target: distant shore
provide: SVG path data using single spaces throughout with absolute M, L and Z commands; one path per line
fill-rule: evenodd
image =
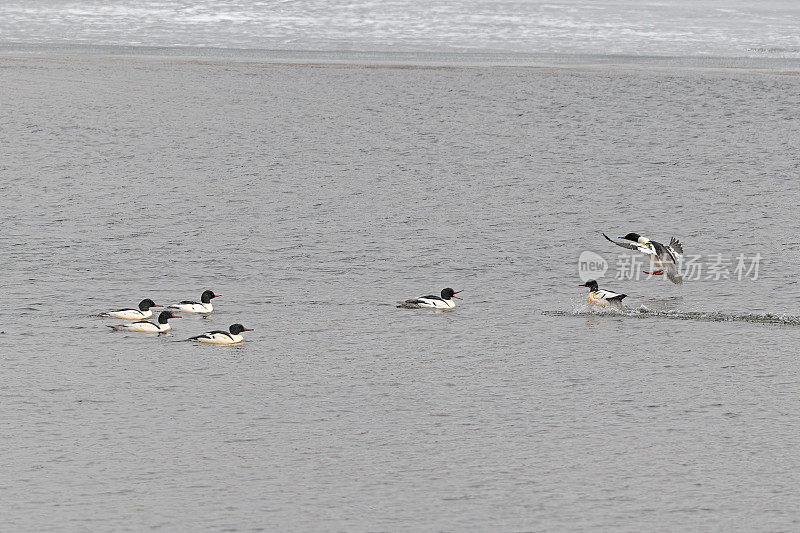
M 116 59 L 163 60 L 179 62 L 218 64 L 242 63 L 270 65 L 319 66 L 350 68 L 418 68 L 427 69 L 450 68 L 527 68 L 593 70 L 684 70 L 688 71 L 743 70 L 767 74 L 800 75 L 800 59 L 796 58 L 635 56 L 627 55 L 533 54 L 498 52 L 421 52 L 281 50 L 189 47 L 169 47 L 61 44 L 49 44 L 0 44 L 0 61 L 20 59 L 103 58 Z

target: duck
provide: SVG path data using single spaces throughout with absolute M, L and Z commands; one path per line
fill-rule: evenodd
M 638 251 L 650 257 L 651 262 L 656 270 L 644 271 L 645 274 L 654 275 L 665 275 L 674 284 L 681 285 L 684 279 L 679 273 L 677 264 L 683 256 L 683 248 L 681 242 L 672 236 L 668 245 L 653 241 L 637 233 L 631 232 L 619 238 L 629 242 L 622 242 L 614 241 L 603 232 L 603 236 L 609 241 L 621 247 Z
M 99 316 L 118 318 L 124 320 L 144 320 L 152 317 L 153 313 L 150 309 L 154 307 L 163 307 L 155 303 L 152 299 L 146 298 L 139 302 L 138 309 L 130 308 L 125 308 L 103 313 Z
M 240 324 L 236 323 L 231 325 L 228 332 L 220 330 L 211 331 L 189 338 L 188 340 L 221 345 L 229 345 L 242 343 L 244 339 L 241 333 L 245 331 L 253 331 L 253 329 L 247 328 Z
M 587 303 L 591 306 L 595 306 L 603 308 L 608 306 L 612 306 L 618 308 L 623 308 L 622 300 L 628 295 L 613 292 L 613 291 L 599 289 L 598 282 L 595 280 L 590 280 L 579 286 L 588 287 L 590 291 L 587 296 Z
M 440 309 L 453 309 L 455 305 L 454 299 L 462 299 L 454 295 L 464 291 L 455 291 L 449 287 L 441 290 L 440 296 L 432 295 L 422 296 L 418 298 L 398 301 L 396 307 L 407 309 L 421 309 L 425 308 Z
M 218 294 L 215 294 L 212 290 L 207 290 L 202 293 L 200 302 L 184 300 L 176 304 L 168 305 L 166 309 L 174 310 L 180 312 L 187 313 L 210 314 L 213 310 L 213 306 L 210 301 L 214 298 L 222 297 Z
M 149 321 L 137 321 L 129 324 L 109 325 L 114 331 L 127 331 L 136 332 L 159 333 L 164 333 L 170 330 L 171 326 L 168 322 L 169 319 L 178 318 L 182 318 L 178 315 L 175 315 L 169 311 L 162 311 L 159 315 L 156 323 Z

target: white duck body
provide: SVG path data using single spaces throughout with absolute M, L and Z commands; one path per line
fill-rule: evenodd
M 213 310 L 213 305 L 210 303 L 205 303 L 190 301 L 183 301 L 176 304 L 173 304 L 167 307 L 168 309 L 186 313 L 210 314 Z
M 163 333 L 171 329 L 170 323 L 158 324 L 148 321 L 138 321 L 130 324 L 123 324 L 112 326 L 108 326 L 117 331 L 148 332 L 149 333 Z
M 609 290 L 599 289 L 598 284 L 596 280 L 590 280 L 580 286 L 587 287 L 590 289 L 586 299 L 590 307 L 596 306 L 602 308 L 610 306 L 620 309 L 623 309 L 622 300 L 627 296 L 624 294 L 616 293 Z
M 397 308 L 414 309 L 420 309 L 424 308 L 437 309 L 451 309 L 455 308 L 455 304 L 454 299 L 457 292 L 450 288 L 446 288 L 441 291 L 441 296 L 432 295 L 422 296 L 418 298 L 397 302 Z
M 149 321 L 137 321 L 129 324 L 109 325 L 114 331 L 126 331 L 152 333 L 164 333 L 170 330 L 172 326 L 167 322 L 171 318 L 180 318 L 180 316 L 174 315 L 168 311 L 162 311 L 159 315 L 158 319 L 156 323 Z
M 230 345 L 242 343 L 244 339 L 241 332 L 248 331 L 253 331 L 240 324 L 233 324 L 230 327 L 228 332 L 220 330 L 210 331 L 194 337 L 187 339 L 205 343 L 221 345 Z
M 106 316 L 124 320 L 144 320 L 152 317 L 152 311 L 148 309 L 149 310 L 144 311 L 137 309 L 122 309 L 106 313 Z
M 235 335 L 227 332 L 221 331 L 215 331 L 207 332 L 192 339 L 199 342 L 224 345 L 238 344 L 243 342 L 244 338 L 240 333 Z
M 443 299 L 439 297 L 431 295 L 424 296 L 414 299 L 407 300 L 399 303 L 405 308 L 423 308 L 446 309 L 451 309 L 455 307 L 455 303 L 452 298 L 450 299 Z
M 100 316 L 111 317 L 124 320 L 145 320 L 153 316 L 153 312 L 149 309 L 152 307 L 161 307 L 150 299 L 144 299 L 139 303 L 138 308 L 126 308 L 104 313 Z
M 599 290 L 589 292 L 587 296 L 587 303 L 591 306 L 605 307 L 609 306 L 618 307 L 622 307 L 622 299 L 626 297 L 626 294 L 621 294 L 606 290 L 601 289 Z
M 222 295 L 216 295 L 213 291 L 207 290 L 202 293 L 200 302 L 184 300 L 178 303 L 167 306 L 167 309 L 173 310 L 186 313 L 209 314 L 213 311 L 213 306 L 211 303 L 211 299 L 221 296 Z

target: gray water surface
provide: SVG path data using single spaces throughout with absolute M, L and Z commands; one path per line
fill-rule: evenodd
M 6 528 L 17 531 L 114 530 L 576 531 L 798 530 L 798 283 L 797 215 L 800 78 L 768 70 L 613 68 L 375 68 L 53 55 L 0 58 L 0 212 L 3 230 L 0 366 L 3 463 L 0 478 Z M 578 276 L 578 255 L 590 249 L 613 261 L 621 250 L 601 238 L 631 230 L 665 241 L 675 234 L 689 253 L 762 256 L 758 279 L 696 280 L 677 286 L 658 280 L 616 280 L 610 270 L 600 285 L 628 295 L 629 314 L 589 313 Z M 210 319 L 184 316 L 167 336 L 113 333 L 96 313 L 151 297 L 160 304 L 199 296 L 207 288 L 222 294 Z M 465 292 L 455 311 L 439 314 L 395 309 L 393 301 L 438 291 L 448 285 Z M 237 322 L 255 329 L 240 347 L 196 346 L 181 339 Z

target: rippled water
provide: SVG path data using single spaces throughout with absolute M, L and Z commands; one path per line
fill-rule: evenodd
M 747 69 L 581 68 L 373 68 L 90 56 L 56 56 L 4 57 L 0 60 L 0 141 L 0 212 L 3 224 L 2 389 L 4 523 L 13 530 L 492 530 L 792 530 L 797 528 L 798 343 L 797 222 L 800 77 Z M 762 255 L 758 279 L 701 279 L 676 286 L 657 280 L 615 280 L 612 267 L 600 285 L 628 294 L 629 315 L 586 312 L 577 256 L 589 249 L 614 262 L 619 250 L 601 237 L 629 230 L 663 240 L 677 235 L 689 254 Z M 110 332 L 97 312 L 150 297 L 161 303 L 196 297 L 207 287 L 222 294 L 211 318 L 185 317 L 164 337 Z M 447 287 L 465 290 L 456 311 L 438 314 L 395 309 L 394 301 Z M 196 346 L 181 339 L 237 322 L 255 329 L 238 348 Z
M 255 49 L 398 51 L 495 51 L 533 53 L 605 54 L 748 57 L 800 57 L 800 5 L 792 0 L 673 0 L 656 2 L 632 0 L 558 0 L 436 0 L 264 0 L 181 0 L 169 2 L 146 0 L 40 0 L 36 1 L 6 0 L 0 4 L 0 43 L 71 43 L 128 45 L 221 47 Z

